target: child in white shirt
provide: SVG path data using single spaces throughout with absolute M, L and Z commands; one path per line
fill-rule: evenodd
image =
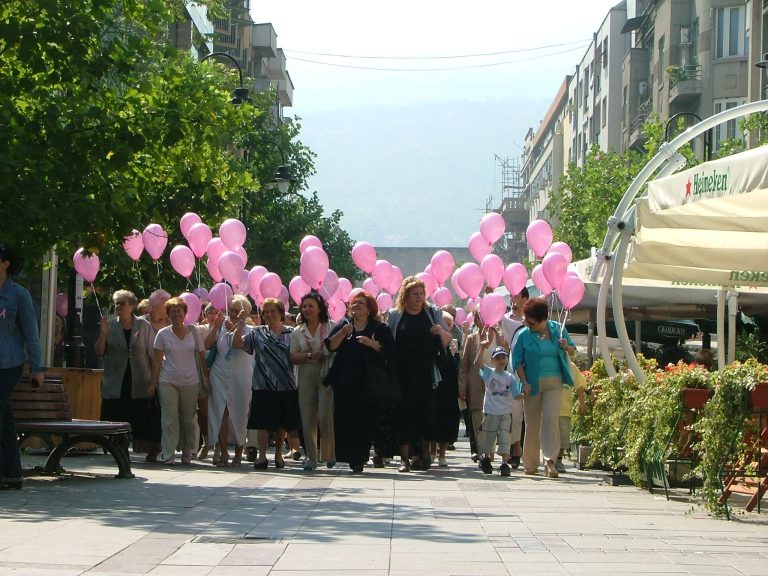
M 491 474 L 493 470 L 490 458 L 498 438 L 498 453 L 501 457 L 502 463 L 499 470 L 501 476 L 510 476 L 510 467 L 508 463 L 511 445 L 512 407 L 513 400 L 521 394 L 514 386 L 516 380 L 512 374 L 505 369 L 508 362 L 508 352 L 503 346 L 496 346 L 491 355 L 491 366 L 484 366 L 480 368 L 480 375 L 485 384 L 485 392 L 483 406 L 483 419 L 481 427 L 482 432 L 479 450 L 481 454 L 480 467 L 485 474 Z

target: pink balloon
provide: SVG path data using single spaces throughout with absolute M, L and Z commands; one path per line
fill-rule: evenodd
M 466 324 L 470 326 L 470 327 L 474 325 L 474 313 L 472 313 L 470 312 L 467 316 L 466 320 Z
M 531 222 L 526 229 L 526 238 L 529 246 L 534 253 L 536 257 L 540 257 L 544 255 L 552 243 L 553 234 L 550 225 L 546 221 L 538 219 Z
M 240 279 L 234 286 L 237 293 L 243 295 L 247 295 L 249 291 L 249 271 L 246 269 L 242 269 L 240 272 Z
M 353 261 L 358 268 L 367 274 L 373 274 L 374 269 L 377 258 L 375 249 L 369 242 L 357 242 L 352 249 L 351 254 Z
M 239 255 L 232 251 L 226 251 L 219 257 L 218 264 L 218 268 L 224 279 L 231 284 L 234 285 L 239 283 L 241 278 L 241 272 L 243 269 L 244 263 Z
M 255 297 L 260 294 L 260 283 L 262 278 L 268 271 L 265 267 L 257 265 L 251 268 L 249 272 L 249 292 L 251 296 Z
M 339 287 L 339 280 L 338 276 L 335 271 L 329 269 L 322 284 L 320 291 L 321 295 L 327 300 L 332 298 L 336 293 Z
M 177 245 L 170 251 L 170 259 L 172 266 L 177 273 L 186 278 L 190 277 L 195 268 L 195 256 L 189 247 L 182 245 Z
M 123 247 L 126 253 L 132 260 L 137 261 L 139 260 L 144 249 L 144 245 L 141 233 L 137 230 L 133 229 L 131 235 L 124 237 Z
M 366 278 L 363 283 L 362 289 L 374 296 L 377 296 L 380 291 L 380 288 L 372 278 Z
M 288 289 L 291 297 L 296 305 L 300 305 L 303 297 L 312 290 L 300 276 L 295 276 L 289 283 Z
M 450 252 L 443 250 L 438 250 L 432 257 L 430 262 L 432 275 L 441 286 L 450 278 L 455 268 L 455 261 L 453 256 Z
M 414 275 L 425 284 L 425 296 L 430 299 L 439 286 L 437 282 L 434 277 L 429 274 L 425 272 L 421 272 Z
M 451 293 L 449 289 L 445 287 L 439 287 L 432 296 L 432 299 L 435 304 L 440 307 L 445 306 L 451 303 L 453 298 Z
M 541 292 L 544 297 L 553 291 L 552 287 L 549 283 L 544 274 L 543 268 L 542 264 L 537 264 L 534 268 L 532 272 L 532 279 L 534 284 Z
M 565 309 L 569 310 L 579 304 L 583 298 L 585 291 L 585 286 L 582 280 L 575 276 L 567 275 L 561 284 L 557 292 L 558 297 Z
M 221 255 L 228 250 L 226 246 L 220 238 L 215 237 L 208 242 L 206 250 L 209 260 L 217 263 Z
M 300 274 L 306 283 L 314 290 L 319 290 L 324 280 L 329 269 L 329 260 L 327 255 L 323 249 L 315 246 L 310 246 L 301 254 L 300 263 Z
M 68 295 L 65 293 L 58 293 L 55 298 L 55 305 L 56 313 L 63 318 L 66 318 L 68 314 Z
M 502 259 L 497 254 L 488 254 L 481 261 L 480 266 L 487 284 L 490 288 L 494 289 L 498 287 L 504 275 L 504 267 Z
M 376 299 L 379 310 L 383 312 L 390 310 L 393 306 L 393 298 L 389 293 L 383 292 L 378 295 Z
M 375 264 L 372 277 L 378 286 L 383 287 L 389 287 L 392 281 L 393 273 L 393 269 L 391 263 L 386 260 L 378 259 Z
M 543 259 L 542 264 L 542 269 L 545 277 L 552 288 L 557 290 L 566 275 L 568 262 L 564 256 L 557 252 L 547 254 Z
M 234 251 L 243 246 L 246 238 L 246 229 L 242 222 L 236 219 L 226 219 L 221 225 L 219 229 L 219 236 L 228 249 Z
M 491 245 L 488 241 L 484 239 L 480 232 L 475 232 L 469 237 L 468 246 L 470 252 L 477 262 L 481 262 L 484 257 L 491 252 Z
M 267 272 L 260 281 L 259 292 L 264 298 L 279 298 L 282 286 L 282 282 L 279 276 L 275 273 L 271 272 Z
M 242 246 L 235 250 L 235 252 L 242 260 L 245 266 L 248 260 L 248 256 L 246 251 Z
M 570 247 L 567 243 L 563 242 L 553 242 L 548 249 L 548 253 L 559 253 L 563 255 L 566 259 L 569 265 L 572 261 L 572 251 Z
M 506 311 L 506 303 L 505 298 L 500 294 L 492 293 L 487 294 L 480 300 L 479 309 L 480 316 L 486 326 L 495 326 L 499 322 Z
M 466 293 L 461 287 L 458 281 L 458 278 L 462 269 L 467 264 L 463 264 L 459 269 L 455 270 L 451 276 L 451 286 L 456 294 L 460 299 L 464 299 L 468 297 Z
M 474 298 L 468 298 L 465 306 L 467 311 L 472 312 L 476 311 L 477 305 L 477 300 Z
M 200 286 L 199 286 L 192 291 L 193 295 L 194 293 L 199 298 L 201 302 L 209 302 L 209 294 L 208 290 Z
M 483 287 L 485 280 L 482 270 L 479 265 L 472 263 L 468 263 L 461 267 L 459 271 L 458 282 L 463 291 L 470 297 L 475 298 L 479 295 Z
M 345 316 L 346 312 L 346 307 L 344 303 L 336 299 L 331 299 L 327 301 L 329 316 L 333 321 L 337 322 L 341 320 Z
M 84 250 L 81 246 L 75 253 L 73 257 L 73 263 L 76 271 L 89 282 L 93 283 L 100 268 L 100 261 L 98 256 L 94 253 L 89 256 L 84 255 Z
M 400 268 L 396 265 L 392 265 L 392 269 L 393 273 L 391 281 L 386 291 L 394 295 L 398 292 L 402 284 L 404 277 L 402 272 Z
M 300 254 L 303 254 L 306 249 L 311 246 L 316 246 L 314 247 L 322 248 L 322 244 L 320 240 L 315 236 L 311 235 L 307 235 L 301 240 L 299 250 L 300 248 Z
M 339 298 L 337 298 L 343 302 L 347 302 L 349 299 L 350 293 L 353 287 L 351 283 L 348 279 L 341 277 L 338 281 L 338 287 L 337 294 Z
M 187 235 L 185 235 L 190 248 L 196 257 L 200 258 L 206 253 L 208 246 L 212 239 L 212 233 L 210 228 L 205 224 L 200 222 L 194 224 L 190 227 Z
M 505 231 L 505 222 L 502 216 L 497 213 L 493 212 L 485 215 L 480 222 L 480 233 L 486 241 L 492 244 L 501 238 Z
M 234 294 L 232 289 L 229 285 L 222 283 L 215 283 L 212 287 L 209 294 L 210 303 L 218 310 L 226 313 L 226 312 Z
M 467 312 L 461 307 L 457 307 L 456 310 L 455 321 L 459 326 L 463 326 L 467 319 Z
M 285 285 L 281 285 L 279 294 L 278 299 L 282 301 L 287 311 L 289 305 L 289 293 L 288 289 Z
M 142 233 L 142 237 L 145 249 L 154 260 L 158 260 L 162 255 L 168 243 L 168 237 L 166 233 L 160 225 L 152 223 L 147 226 Z
M 503 281 L 506 288 L 511 296 L 515 296 L 520 293 L 527 283 L 528 277 L 528 272 L 524 265 L 518 263 L 514 263 L 507 266 L 504 272 Z
M 180 220 L 180 229 L 184 237 L 188 240 L 189 233 L 192 227 L 196 224 L 202 222 L 200 216 L 195 213 L 189 212 L 183 215 Z
M 357 294 L 364 291 L 364 288 L 356 287 L 350 291 L 349 299 L 352 300 Z
M 220 282 L 224 279 L 218 267 L 218 261 L 214 261 L 209 257 L 206 263 L 207 271 L 208 269 L 209 274 L 214 281 L 215 282 Z
M 193 293 L 185 292 L 179 295 L 179 298 L 187 304 L 187 313 L 184 320 L 185 324 L 196 324 L 199 320 L 202 307 L 202 304 L 198 296 Z

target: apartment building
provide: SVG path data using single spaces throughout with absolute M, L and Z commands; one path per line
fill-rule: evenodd
M 622 65 L 629 44 L 627 36 L 622 33 L 627 20 L 627 2 L 620 2 L 609 10 L 579 63 L 568 87 L 568 107 L 571 132 L 568 142 L 568 160 L 581 167 L 591 146 L 596 143 L 603 150 L 621 150 L 620 120 L 622 111 L 621 106 Z
M 653 111 L 665 120 L 681 114 L 689 123 L 744 103 L 759 90 L 760 80 L 749 60 L 758 59 L 759 49 L 750 44 L 750 31 L 757 20 L 754 12 L 762 12 L 762 6 L 741 0 L 638 0 L 628 3 L 628 20 L 623 30 L 631 39 L 631 46 L 625 57 L 622 81 L 622 149 L 641 148 L 644 143 L 642 125 Z M 711 147 L 715 152 L 719 143 L 726 138 L 741 137 L 735 120 L 713 130 Z

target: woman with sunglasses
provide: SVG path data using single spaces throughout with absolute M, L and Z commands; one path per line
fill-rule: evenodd
M 154 339 L 152 328 L 148 321 L 134 314 L 138 301 L 134 293 L 127 290 L 117 290 L 112 297 L 116 313 L 114 318 L 101 317 L 99 336 L 95 344 L 96 354 L 104 358 L 103 379 L 101 389 L 102 400 L 101 409 L 101 419 L 107 421 L 130 422 L 132 430 L 134 452 L 147 452 L 146 461 L 155 462 L 160 451 L 160 412 L 150 399 L 154 395 L 149 392 Z
M 512 366 L 520 380 L 523 393 L 523 408 L 526 427 L 522 457 L 525 474 L 537 475 L 541 453 L 544 457 L 545 475 L 554 478 L 558 476 L 555 462 L 560 450 L 559 416 L 564 386 L 573 387 L 568 356 L 575 352 L 576 347 L 567 330 L 558 323 L 549 319 L 549 306 L 545 298 L 534 298 L 527 301 L 523 308 L 525 327 L 519 332 L 513 348 Z
M 365 463 L 369 460 L 371 444 L 380 418 L 381 409 L 366 402 L 365 393 L 366 363 L 383 360 L 394 361 L 394 341 L 389 328 L 378 320 L 378 305 L 372 295 L 364 291 L 358 291 L 350 300 L 349 321 L 340 323 L 331 333 L 325 342 L 327 349 L 336 353 L 331 375 L 333 388 L 336 459 L 348 463 L 353 473 L 362 473 Z

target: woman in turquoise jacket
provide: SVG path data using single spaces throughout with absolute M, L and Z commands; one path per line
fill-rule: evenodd
M 558 473 L 555 467 L 555 460 L 559 452 L 559 414 L 564 386 L 573 386 L 568 355 L 574 353 L 576 348 L 569 334 L 560 324 L 549 319 L 549 307 L 545 298 L 532 298 L 523 307 L 526 327 L 519 332 L 513 347 L 512 362 L 513 368 L 520 379 L 523 395 L 523 408 L 526 428 L 522 459 L 525 473 L 529 475 L 537 475 L 541 452 L 544 456 L 545 476 L 557 477 Z

